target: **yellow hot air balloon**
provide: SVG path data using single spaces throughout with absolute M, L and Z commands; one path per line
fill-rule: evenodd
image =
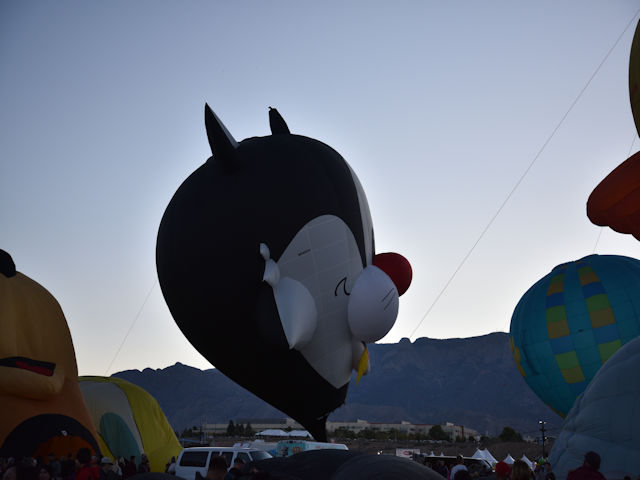
M 172 428 L 155 398 L 144 389 L 125 380 L 113 377 L 84 376 L 79 378 L 80 386 L 91 415 L 98 431 L 100 446 L 103 454 L 113 458 L 129 458 L 134 455 L 138 464 L 143 453 L 148 457 L 151 471 L 164 473 L 167 460 L 173 456 L 177 457 L 182 449 Z

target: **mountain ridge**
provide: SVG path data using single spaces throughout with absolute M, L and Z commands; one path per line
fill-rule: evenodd
M 508 344 L 508 334 L 501 332 L 466 338 L 441 339 L 419 338 L 413 342 L 405 338 L 394 344 L 369 344 L 371 371 L 356 386 L 354 374 L 348 391 L 346 403 L 328 416 L 331 421 L 353 421 L 359 418 L 374 422 L 409 421 L 413 423 L 435 424 L 450 421 L 486 433 L 495 435 L 508 425 L 525 434 L 535 436 L 539 420 L 545 420 L 550 430 L 558 429 L 562 420 L 531 391 L 514 364 Z M 114 374 L 142 387 L 156 398 L 172 426 L 177 430 L 203 423 L 226 423 L 232 418 L 281 418 L 286 416 L 229 379 L 216 369 L 202 370 L 179 363 L 163 369 L 128 370 Z

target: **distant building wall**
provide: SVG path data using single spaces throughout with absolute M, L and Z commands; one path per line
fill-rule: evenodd
M 241 425 L 245 426 L 249 423 L 255 433 L 269 429 L 280 429 L 284 430 L 288 428 L 292 430 L 300 430 L 304 428 L 297 422 L 291 418 L 273 419 L 269 419 L 259 418 L 255 419 L 249 418 L 239 418 L 237 419 L 233 419 L 234 425 Z M 226 433 L 229 423 L 205 423 L 202 428 L 208 434 L 222 434 Z
M 328 432 L 332 432 L 340 428 L 348 429 L 357 434 L 366 429 L 377 431 L 386 431 L 395 430 L 409 434 L 418 434 L 427 435 L 433 424 L 415 424 L 405 421 L 398 423 L 376 422 L 370 422 L 366 420 L 358 419 L 354 422 L 347 422 L 327 421 L 326 426 Z M 250 424 L 255 433 L 265 430 L 271 429 L 292 430 L 302 430 L 305 428 L 294 420 L 290 418 L 270 419 L 259 418 L 255 419 L 249 418 L 239 418 L 233 420 L 236 425 L 241 424 L 243 425 Z M 471 436 L 475 438 L 479 438 L 477 431 L 464 426 L 447 422 L 441 425 L 443 431 L 448 434 L 451 440 L 455 441 L 456 437 L 461 437 L 467 439 Z M 203 430 L 208 434 L 223 434 L 227 432 L 228 422 L 226 423 L 207 423 L 203 425 Z

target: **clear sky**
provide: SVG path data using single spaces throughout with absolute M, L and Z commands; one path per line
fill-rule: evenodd
M 590 224 L 584 207 L 591 190 L 616 166 L 640 148 L 628 99 L 628 58 L 639 6 L 636 0 L 496 1 L 190 1 L 3 1 L 0 6 L 0 247 L 12 254 L 18 269 L 50 290 L 64 310 L 74 341 L 80 373 L 102 375 L 126 369 L 159 368 L 178 362 L 210 369 L 173 322 L 156 281 L 155 244 L 158 226 L 166 205 L 181 182 L 210 156 L 203 120 L 203 104 L 208 102 L 237 139 L 269 134 L 267 107 L 278 107 L 293 133 L 315 137 L 339 151 L 356 171 L 368 196 L 375 228 L 377 252 L 399 251 L 413 263 L 414 283 L 402 298 L 397 324 L 381 342 L 396 342 L 413 331 L 632 18 L 632 24 L 461 269 L 411 339 L 465 337 L 508 330 L 512 311 L 525 290 L 558 264 L 593 253 L 640 256 L 640 241 Z

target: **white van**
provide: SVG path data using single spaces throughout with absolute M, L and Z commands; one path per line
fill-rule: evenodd
M 186 480 L 195 480 L 197 471 L 202 477 L 206 477 L 211 456 L 220 456 L 224 457 L 229 469 L 233 466 L 233 462 L 238 458 L 242 459 L 245 464 L 254 461 L 272 458 L 272 455 L 265 451 L 253 448 L 235 447 L 193 447 L 183 449 L 176 462 L 175 475 Z

